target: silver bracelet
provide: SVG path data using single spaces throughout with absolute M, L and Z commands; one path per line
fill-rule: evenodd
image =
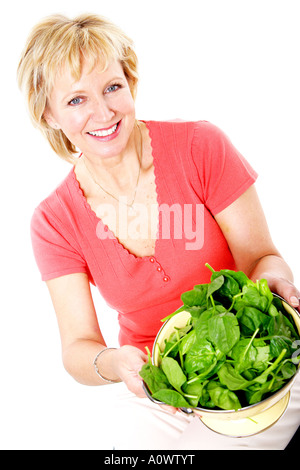
M 93 365 L 94 365 L 95 371 L 98 376 L 103 380 L 109 383 L 117 383 L 120 381 L 118 380 L 112 380 L 105 377 L 100 373 L 97 365 L 97 361 L 99 357 L 100 357 L 102 353 L 110 349 L 113 350 L 113 349 L 115 350 L 117 348 L 105 348 L 99 352 L 95 358 Z

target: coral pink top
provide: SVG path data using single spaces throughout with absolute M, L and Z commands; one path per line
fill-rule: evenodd
M 205 121 L 193 122 L 164 122 L 146 121 L 152 143 L 158 204 L 160 208 L 159 227 L 154 256 L 137 257 L 126 249 L 90 208 L 77 180 L 73 169 L 55 191 L 38 206 L 33 215 L 31 228 L 33 248 L 37 263 L 44 281 L 73 273 L 86 273 L 92 283 L 96 285 L 109 306 L 117 310 L 120 327 L 119 339 L 120 345 L 131 344 L 143 350 L 147 346 L 151 349 L 162 319 L 181 306 L 181 293 L 193 288 L 195 284 L 209 282 L 211 272 L 204 266 L 207 261 L 216 271 L 223 268 L 235 269 L 235 264 L 225 239 L 213 216 L 233 202 L 255 182 L 257 174 L 235 148 L 223 132 L 213 125 Z

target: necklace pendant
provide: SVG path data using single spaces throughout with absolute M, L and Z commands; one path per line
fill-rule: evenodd
M 134 216 L 136 215 L 136 211 L 133 206 L 133 205 L 129 206 L 128 207 L 128 215 L 130 216 Z

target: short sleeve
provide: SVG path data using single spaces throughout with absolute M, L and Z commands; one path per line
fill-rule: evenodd
M 209 122 L 202 121 L 195 124 L 194 134 L 192 144 L 192 158 L 195 164 L 200 184 L 203 201 L 212 214 L 215 215 L 222 211 L 242 195 L 250 186 L 254 184 L 257 178 L 257 174 L 248 162 L 234 146 L 224 132 Z
M 86 263 L 80 252 L 80 248 L 75 239 L 67 228 L 55 214 L 45 205 L 40 205 L 34 212 L 31 222 L 31 237 L 34 254 L 36 262 L 41 274 L 42 280 L 45 281 L 69 274 L 78 273 L 84 273 L 89 274 Z

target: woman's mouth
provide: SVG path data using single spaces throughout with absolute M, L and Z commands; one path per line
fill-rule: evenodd
M 96 130 L 88 132 L 86 133 L 94 137 L 105 139 L 114 137 L 117 132 L 119 129 L 121 121 L 118 122 L 118 123 L 106 129 Z

